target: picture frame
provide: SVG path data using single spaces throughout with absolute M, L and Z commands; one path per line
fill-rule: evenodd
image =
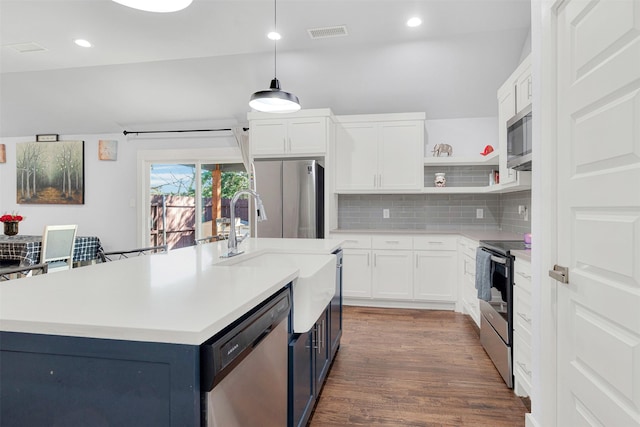
M 57 134 L 37 134 L 36 137 L 36 142 L 55 142 L 59 140 L 59 135 Z
M 16 144 L 16 200 L 17 204 L 47 204 L 80 205 L 84 204 L 85 195 L 84 188 L 84 141 L 56 141 L 54 142 L 25 142 Z

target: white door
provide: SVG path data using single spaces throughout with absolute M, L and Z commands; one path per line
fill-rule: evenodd
M 373 297 L 380 299 L 411 300 L 412 298 L 413 273 L 412 266 L 412 251 L 392 250 L 373 250 Z
M 345 123 L 337 127 L 336 148 L 336 190 L 374 190 L 377 185 L 378 135 L 376 125 L 372 123 Z
M 343 297 L 367 298 L 371 298 L 372 294 L 371 269 L 371 251 L 362 249 L 345 249 L 343 255 Z
M 288 123 L 288 154 L 319 154 L 326 153 L 326 123 L 327 119 L 323 117 L 321 118 L 306 118 L 290 119 Z
M 284 154 L 287 143 L 287 132 L 286 121 L 279 119 L 265 120 L 255 121 L 251 123 L 250 135 L 251 141 L 251 154 L 255 156 Z
M 457 259 L 455 251 L 414 251 L 415 264 L 414 277 L 414 296 L 415 300 L 435 301 L 456 302 L 457 268 L 456 270 Z
M 407 122 L 379 123 L 378 188 L 388 190 L 418 190 L 424 187 L 424 152 L 423 121 L 411 121 Z
M 569 268 L 569 284 L 557 283 L 558 306 L 557 426 L 600 426 L 623 427 L 640 426 L 640 0 L 565 0 L 557 11 L 557 154 L 558 222 L 557 263 Z

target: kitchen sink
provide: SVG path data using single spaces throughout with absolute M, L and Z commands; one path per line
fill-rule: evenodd
M 334 296 L 336 287 L 336 255 L 275 253 L 266 253 L 241 255 L 221 262 L 215 265 L 224 266 L 251 267 L 267 268 L 290 267 L 299 269 L 299 275 L 293 282 L 293 330 L 297 333 L 303 333 L 310 330 Z

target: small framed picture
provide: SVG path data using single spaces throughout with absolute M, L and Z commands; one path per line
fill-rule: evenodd
M 99 140 L 98 149 L 98 156 L 99 160 L 113 161 L 117 160 L 117 146 L 118 140 Z
M 40 134 L 36 135 L 36 141 L 39 142 L 55 142 L 59 140 L 59 135 L 57 134 Z

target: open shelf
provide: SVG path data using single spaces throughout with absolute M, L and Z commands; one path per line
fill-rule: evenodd
M 424 157 L 424 166 L 441 166 L 445 165 L 450 166 L 479 165 L 498 165 L 498 152 L 495 151 L 486 156 L 460 157 L 450 156 L 452 157 Z

